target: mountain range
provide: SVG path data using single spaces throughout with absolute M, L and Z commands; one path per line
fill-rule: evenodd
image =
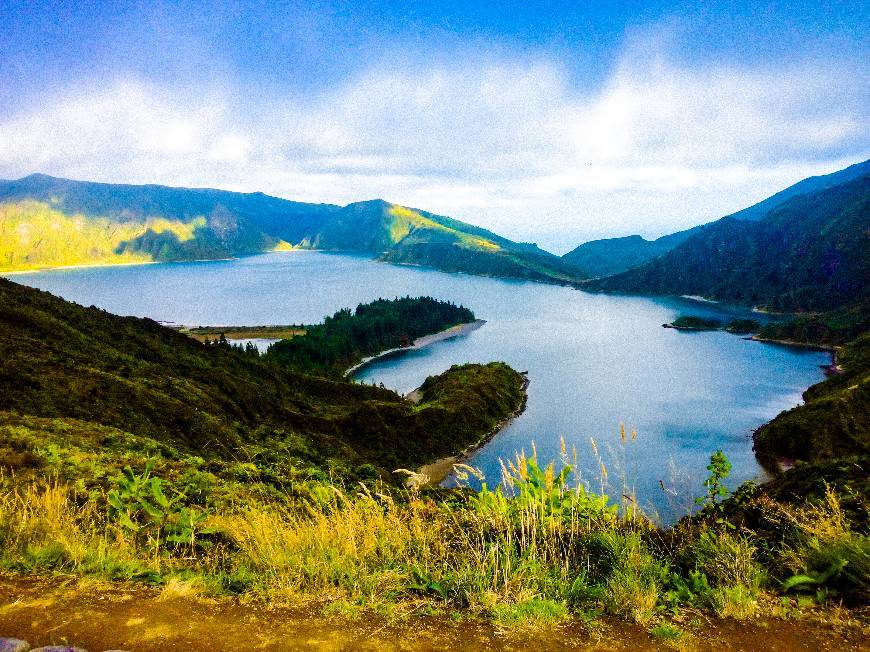
M 0 272 L 59 266 L 215 259 L 296 248 L 367 253 L 386 262 L 425 266 L 446 271 L 580 285 L 587 290 L 668 295 L 693 295 L 787 311 L 826 311 L 863 302 L 870 293 L 870 207 L 868 196 L 870 159 L 831 174 L 808 178 L 732 215 L 651 241 L 635 236 L 587 242 L 561 258 L 528 243 L 519 243 L 459 220 L 379 200 L 356 202 L 343 206 L 295 202 L 263 194 L 145 185 L 120 185 L 68 180 L 37 174 L 14 181 L 0 182 Z
M 533 244 L 515 242 L 484 229 L 457 220 L 379 200 L 358 202 L 343 206 L 295 202 L 259 193 L 249 194 L 210 189 L 175 188 L 156 185 L 125 185 L 84 182 L 36 174 L 18 180 L 0 182 L 0 272 L 69 265 L 127 263 L 214 259 L 296 248 L 365 252 L 394 263 L 419 264 L 444 270 L 557 282 L 575 281 L 584 276 L 574 267 Z
M 698 226 L 664 236 L 652 241 L 645 239 L 638 235 L 590 241 L 577 247 L 563 256 L 563 260 L 591 277 L 602 277 L 614 275 L 642 265 L 673 250 L 699 231 L 703 226 Z M 823 190 L 852 180 L 870 173 L 870 159 L 831 174 L 809 177 L 755 204 L 723 218 L 736 220 L 757 221 L 762 219 L 775 209 L 794 197 Z
M 774 207 L 760 218 L 757 211 L 729 216 L 698 228 L 672 250 L 639 266 L 615 275 L 591 281 L 584 286 L 592 290 L 667 295 L 699 295 L 715 300 L 763 307 L 778 311 L 827 311 L 864 302 L 870 294 L 870 165 L 866 162 L 833 176 L 840 182 L 833 185 L 822 184 L 819 177 L 803 187 L 811 189 L 780 201 L 767 203 Z M 852 177 L 855 170 L 864 172 Z

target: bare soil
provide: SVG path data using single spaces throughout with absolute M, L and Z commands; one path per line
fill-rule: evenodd
M 763 652 L 870 650 L 868 630 L 854 621 L 821 621 L 808 616 L 800 620 L 698 621 L 677 644 L 665 644 L 640 627 L 612 619 L 600 619 L 587 625 L 576 621 L 529 631 L 505 631 L 485 622 L 453 622 L 448 618 L 412 616 L 396 623 L 372 617 L 356 620 L 330 619 L 319 614 L 319 610 L 279 608 L 227 598 L 215 599 L 176 595 L 134 585 L 96 583 L 72 578 L 0 576 L 0 635 L 28 640 L 32 645 L 71 644 L 94 651 L 118 648 L 131 651 L 194 650 L 388 650 L 413 652 L 435 650 L 615 650 L 634 651 L 667 649 Z

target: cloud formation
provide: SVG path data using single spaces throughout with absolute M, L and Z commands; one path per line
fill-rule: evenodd
M 379 196 L 487 226 L 514 238 L 538 241 L 562 251 L 585 239 L 634 232 L 656 235 L 702 222 L 736 210 L 810 174 L 832 171 L 867 155 L 868 93 L 866 69 L 816 61 L 750 69 L 725 64 L 694 69 L 671 60 L 656 47 L 631 47 L 599 89 L 580 94 L 566 69 L 554 60 L 514 61 L 470 60 L 436 66 L 375 69 L 311 96 L 254 97 L 225 91 L 201 96 L 176 92 L 138 79 L 120 79 L 106 86 L 89 86 L 53 97 L 0 121 L 0 177 L 11 178 L 35 171 L 101 181 L 207 186 L 265 192 L 294 199 L 342 203 Z

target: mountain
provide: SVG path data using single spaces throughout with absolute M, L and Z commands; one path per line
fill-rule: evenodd
M 428 379 L 420 400 L 416 405 L 383 388 L 295 373 L 275 362 L 226 346 L 206 345 L 148 319 L 116 316 L 96 308 L 85 308 L 40 291 L 0 278 L 0 424 L 17 415 L 54 420 L 55 426 L 72 437 L 78 432 L 110 428 L 147 442 L 156 451 L 167 447 L 214 460 L 237 460 L 264 450 L 322 468 L 353 469 L 354 465 L 375 463 L 388 473 L 398 466 L 416 466 L 450 454 L 477 442 L 524 403 L 524 378 L 504 363 L 455 367 L 441 375 Z
M 763 306 L 775 310 L 798 311 L 824 311 L 863 302 L 870 293 L 870 173 L 835 186 L 794 196 L 758 220 L 746 220 L 731 216 L 702 227 L 670 252 L 639 267 L 617 275 L 589 282 L 586 287 L 593 290 L 670 295 L 699 295 L 722 301 Z
M 174 188 L 155 185 L 119 185 L 68 180 L 37 174 L 15 181 L 0 182 L 0 272 L 66 265 L 124 263 L 225 258 L 268 251 L 301 248 L 368 252 L 390 262 L 425 265 L 447 270 L 554 281 L 574 281 L 579 272 L 533 244 L 515 243 L 489 231 L 452 219 L 378 200 L 353 203 L 345 207 L 289 201 L 259 193 L 240 193 L 209 189 Z
M 753 205 L 731 215 L 732 218 L 754 221 L 761 219 L 772 210 L 797 195 L 812 193 L 845 183 L 852 180 L 870 174 L 870 159 L 826 175 L 820 175 L 807 178 Z
M 650 242 L 639 235 L 590 241 L 561 256 L 564 262 L 594 277 L 601 277 L 613 275 L 641 265 L 656 257 L 666 253 L 684 241 L 701 227 L 695 227 L 691 229 L 664 236 Z
M 611 276 L 642 265 L 680 245 L 702 227 L 698 226 L 650 241 L 638 235 L 592 241 L 582 244 L 562 257 L 565 262 L 593 277 Z M 760 220 L 771 211 L 795 196 L 820 191 L 849 181 L 870 173 L 870 159 L 831 174 L 809 177 L 753 205 L 724 218 L 754 221 Z

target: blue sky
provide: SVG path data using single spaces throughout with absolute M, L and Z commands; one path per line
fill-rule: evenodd
M 269 193 L 294 199 L 343 203 L 375 196 L 448 214 L 561 252 L 586 239 L 639 232 L 650 237 L 709 220 L 747 205 L 807 175 L 831 171 L 870 156 L 868 117 L 870 102 L 870 22 L 864 2 L 801 3 L 403 2 L 44 3 L 7 1 L 0 5 L 0 178 L 15 178 L 35 171 L 103 181 L 208 186 Z

